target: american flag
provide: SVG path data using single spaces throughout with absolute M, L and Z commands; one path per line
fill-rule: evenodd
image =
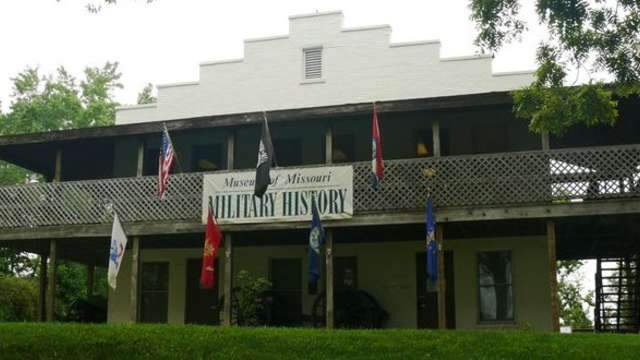
M 158 194 L 160 199 L 164 199 L 167 183 L 169 178 L 169 174 L 175 157 L 175 154 L 171 139 L 168 132 L 168 131 L 165 125 L 162 133 L 161 146 L 159 156 L 158 188 Z

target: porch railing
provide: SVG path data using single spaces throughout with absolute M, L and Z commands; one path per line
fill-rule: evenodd
M 356 214 L 406 211 L 422 209 L 427 196 L 432 196 L 435 207 L 482 207 L 529 204 L 548 204 L 554 202 L 587 201 L 599 199 L 640 197 L 640 145 L 582 148 L 546 151 L 537 151 L 396 160 L 385 160 L 385 178 L 377 192 L 369 187 L 370 162 L 354 163 L 354 210 Z M 110 207 L 115 207 L 124 222 L 198 220 L 201 215 L 202 173 L 172 175 L 168 187 L 166 200 L 160 201 L 156 195 L 156 177 L 128 178 L 19 185 L 0 188 L 0 228 L 29 228 L 45 226 L 107 223 L 111 221 Z

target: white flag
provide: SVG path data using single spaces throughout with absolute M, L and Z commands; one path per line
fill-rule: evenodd
M 114 216 L 111 238 L 111 243 L 109 259 L 108 278 L 108 282 L 111 288 L 116 289 L 116 281 L 125 250 L 127 243 L 127 238 L 121 223 L 116 212 Z

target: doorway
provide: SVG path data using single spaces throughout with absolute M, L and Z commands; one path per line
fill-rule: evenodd
M 427 281 L 426 270 L 426 256 L 425 252 L 416 253 L 416 284 L 417 306 L 417 328 L 438 329 L 438 301 L 436 284 Z M 446 317 L 446 329 L 455 329 L 455 295 L 454 291 L 455 287 L 454 278 L 453 255 L 453 251 L 444 251 L 444 263 L 446 282 L 445 307 Z
M 218 260 L 216 259 L 214 264 L 215 274 L 214 286 L 210 289 L 201 289 L 199 283 L 202 263 L 202 259 L 187 259 L 186 284 L 185 315 L 185 324 L 219 325 L 219 316 L 220 310 L 218 306 L 218 272 L 219 274 Z
M 274 258 L 270 260 L 270 279 L 274 296 L 274 303 L 272 317 L 272 323 L 276 326 L 295 326 L 301 324 L 302 316 L 302 262 L 300 258 Z

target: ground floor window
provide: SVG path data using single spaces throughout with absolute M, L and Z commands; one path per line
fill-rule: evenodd
M 511 255 L 511 251 L 492 251 L 478 253 L 477 260 L 479 296 L 479 320 L 482 322 L 493 322 L 510 321 L 514 320 L 513 293 L 512 266 Z
M 270 261 L 270 278 L 274 295 L 273 313 L 271 314 L 273 325 L 280 326 L 295 326 L 300 325 L 302 318 L 302 260 L 299 258 L 272 258 Z
M 163 323 L 167 322 L 168 312 L 168 292 L 169 266 L 169 262 L 148 262 L 142 264 L 141 289 L 141 301 L 140 305 L 141 317 L 141 322 L 156 323 Z

